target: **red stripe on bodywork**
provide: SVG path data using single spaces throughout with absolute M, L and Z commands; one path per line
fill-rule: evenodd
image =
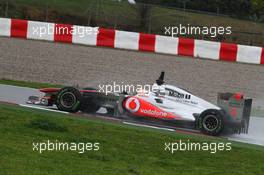
M 42 88 L 44 89 L 39 89 L 40 92 L 47 93 L 52 93 L 57 92 L 62 88 Z
M 96 90 L 80 90 L 80 92 L 87 93 L 94 93 L 98 91 Z
M 261 64 L 264 64 L 264 48 L 262 48 L 261 60 Z
M 111 47 L 114 48 L 115 32 L 115 30 L 109 29 L 99 28 L 99 29 L 97 37 L 97 46 Z
M 72 37 L 73 27 L 72 25 L 64 24 L 55 24 L 54 35 L 54 41 L 59 42 L 73 43 L 72 42 Z
M 11 19 L 11 37 L 26 38 L 27 36 L 28 21 L 27 20 Z
M 189 56 L 194 57 L 194 39 L 184 38 L 179 38 L 178 53 L 180 55 L 185 56 Z
M 219 58 L 220 56 L 220 60 L 226 61 L 230 61 L 235 62 L 237 58 L 237 52 L 238 48 L 237 44 L 223 43 L 221 43 L 220 53 Z
M 155 48 L 156 35 L 150 34 L 148 34 L 140 33 L 139 42 L 139 50 L 142 51 L 154 52 Z
M 52 93 L 57 92 L 62 88 L 42 88 L 44 89 L 39 89 L 40 92 L 47 93 Z M 97 90 L 80 90 L 80 92 L 97 92 Z

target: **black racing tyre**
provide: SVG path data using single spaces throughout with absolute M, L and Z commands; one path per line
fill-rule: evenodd
M 211 109 L 205 111 L 198 117 L 197 122 L 197 126 L 200 131 L 205 134 L 210 135 L 216 136 L 220 134 L 223 131 L 224 127 L 224 120 L 223 116 L 219 110 Z
M 95 103 L 94 104 L 93 98 L 87 98 L 83 99 L 83 100 L 81 104 L 80 109 L 80 110 L 85 113 L 94 113 L 100 109 L 100 106 Z
M 57 107 L 59 110 L 68 112 L 75 113 L 79 111 L 80 109 L 82 96 L 79 90 L 73 87 L 63 87 L 58 93 L 56 97 L 55 103 Z

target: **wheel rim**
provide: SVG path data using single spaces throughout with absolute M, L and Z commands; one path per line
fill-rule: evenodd
M 217 117 L 214 115 L 209 115 L 205 116 L 205 117 L 203 121 L 203 126 L 206 130 L 211 131 L 215 131 L 213 130 L 217 129 L 218 125 L 219 122 Z
M 62 106 L 66 108 L 70 108 L 73 107 L 76 102 L 76 98 L 74 94 L 70 92 L 68 92 L 64 93 L 61 97 L 60 102 Z

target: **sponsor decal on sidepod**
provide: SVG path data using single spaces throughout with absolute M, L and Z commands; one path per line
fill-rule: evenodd
M 143 116 L 157 118 L 173 119 L 177 118 L 179 118 L 174 115 L 170 113 L 166 112 L 154 105 L 142 99 L 134 97 L 129 97 L 125 102 L 125 108 L 129 111 L 135 115 L 139 116 Z

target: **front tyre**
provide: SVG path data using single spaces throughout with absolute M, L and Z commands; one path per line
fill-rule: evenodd
M 80 109 L 81 104 L 81 100 L 82 96 L 79 90 L 73 87 L 63 87 L 58 93 L 55 102 L 56 105 L 59 110 L 73 113 L 78 112 Z
M 211 109 L 205 111 L 198 117 L 197 121 L 198 129 L 203 133 L 209 135 L 217 136 L 218 135 L 223 131 L 224 125 L 224 121 L 223 116 L 220 112 L 219 110 Z

